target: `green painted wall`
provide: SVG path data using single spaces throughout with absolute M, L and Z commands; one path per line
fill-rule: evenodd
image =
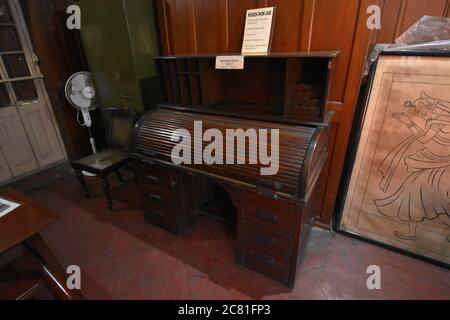
M 158 101 L 158 92 L 155 66 L 152 58 L 158 54 L 158 45 L 156 27 L 156 17 L 152 1 L 146 0 L 77 0 L 77 4 L 81 7 L 81 33 L 83 44 L 90 70 L 94 77 L 102 108 L 117 107 L 127 108 L 136 111 L 141 114 L 147 109 L 153 107 Z

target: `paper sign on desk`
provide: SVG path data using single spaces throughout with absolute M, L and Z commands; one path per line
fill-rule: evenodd
M 272 35 L 272 28 L 274 21 L 275 7 L 269 7 L 267 8 L 263 8 L 247 10 L 246 14 L 246 18 L 244 36 L 242 47 L 242 55 L 260 55 L 269 54 Z
M 5 200 L 7 199 L 0 198 L 0 218 L 14 210 L 20 206 L 20 204 L 11 201 Z
M 244 69 L 244 57 L 242 56 L 217 56 L 216 59 L 216 69 Z

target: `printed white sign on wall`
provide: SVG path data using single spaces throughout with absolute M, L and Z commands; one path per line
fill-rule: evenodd
M 247 10 L 245 28 L 242 49 L 242 55 L 260 55 L 269 54 L 272 32 L 272 28 L 274 20 L 275 7 L 269 7 L 267 8 L 263 8 Z

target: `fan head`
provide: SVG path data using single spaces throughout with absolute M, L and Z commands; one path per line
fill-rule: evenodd
M 86 110 L 90 111 L 96 109 L 99 104 L 96 95 L 95 88 L 93 82 L 91 73 L 83 71 L 74 74 L 70 77 L 66 83 L 65 92 L 66 98 L 71 105 L 75 108 L 79 110 Z

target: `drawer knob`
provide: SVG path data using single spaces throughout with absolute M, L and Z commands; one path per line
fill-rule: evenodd
M 155 215 L 161 217 L 165 217 L 166 215 L 166 214 L 160 211 L 156 210 L 152 210 L 153 215 Z
M 144 160 L 140 160 L 143 162 L 150 165 L 155 165 L 155 162 L 151 160 L 146 159 L 142 159 Z
M 263 234 L 256 234 L 255 237 L 258 241 L 267 243 L 271 244 L 275 244 L 277 243 L 277 239 Z
M 161 201 L 162 200 L 161 196 L 155 194 L 149 193 L 148 196 L 149 197 L 153 199 Z
M 273 265 L 275 261 L 274 259 L 266 256 L 265 255 L 255 254 L 254 257 L 256 259 L 263 263 Z
M 263 220 L 275 222 L 277 220 L 277 216 L 275 214 L 268 212 L 262 211 L 260 211 L 256 214 L 258 218 Z
M 159 178 L 151 175 L 149 175 L 145 176 L 145 178 L 146 180 L 150 180 L 154 182 L 158 182 L 159 180 Z

